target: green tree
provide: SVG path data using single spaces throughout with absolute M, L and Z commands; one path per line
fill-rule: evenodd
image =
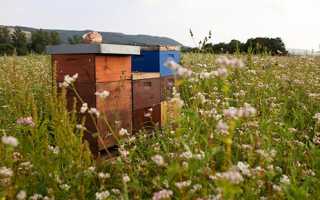
M 50 45 L 56 45 L 61 44 L 61 41 L 59 33 L 55 31 L 51 32 L 50 33 Z
M 82 37 L 78 35 L 73 35 L 73 36 L 68 38 L 69 45 L 70 44 L 78 44 L 82 42 Z
M 242 46 L 243 46 L 241 42 L 237 40 L 233 39 L 233 41 L 232 39 L 228 45 L 228 49 L 227 47 L 228 52 L 232 54 L 237 52 L 241 52 Z
M 6 55 L 12 55 L 14 52 L 14 47 L 11 43 L 10 31 L 5 27 L 0 27 L 0 54 L 1 56 Z
M 252 38 L 248 40 L 247 41 L 245 45 L 247 50 L 250 48 L 252 49 L 253 53 L 259 54 L 260 53 L 269 53 L 272 55 L 286 55 L 287 53 L 287 51 L 283 42 L 281 38 L 266 38 L 258 37 L 256 38 Z
M 11 44 L 0 44 L 0 56 L 7 55 L 13 55 L 14 53 L 15 47 Z
M 11 42 L 10 34 L 9 30 L 5 27 L 0 27 L 0 44 L 10 44 Z
M 15 47 L 17 55 L 26 55 L 28 52 L 27 44 L 27 40 L 26 36 L 24 32 L 22 32 L 20 28 L 16 28 L 11 38 L 12 38 L 12 45 Z
M 49 33 L 41 29 L 32 33 L 31 42 L 31 47 L 32 51 L 33 51 L 37 53 L 41 54 L 45 52 L 46 46 L 50 44 L 50 38 Z

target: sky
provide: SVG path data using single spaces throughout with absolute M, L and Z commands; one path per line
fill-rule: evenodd
M 99 31 L 121 32 L 128 34 L 144 34 L 170 37 L 186 45 L 191 46 L 208 34 L 210 29 L 213 34 L 212 43 L 223 42 L 228 42 L 233 39 L 237 39 L 243 42 L 252 37 L 281 37 L 288 48 L 309 49 L 319 50 L 320 46 L 320 0 L 314 0 L 85 0 L 29 0 L 25 1 L 17 0 L 1 0 L 0 15 L 0 25 L 19 25 L 40 28 L 80 30 L 89 29 Z M 195 43 L 191 38 L 189 32 L 190 27 L 195 35 Z

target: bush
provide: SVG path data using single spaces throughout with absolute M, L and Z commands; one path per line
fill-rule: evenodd
M 6 55 L 13 55 L 15 50 L 14 46 L 10 44 L 0 44 L 0 54 L 1 56 Z

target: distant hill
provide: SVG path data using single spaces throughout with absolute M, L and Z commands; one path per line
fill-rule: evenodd
M 183 46 L 183 45 L 175 40 L 172 39 L 167 37 L 162 37 L 146 35 L 139 34 L 137 35 L 130 35 L 121 33 L 113 32 L 99 32 L 102 34 L 104 43 L 115 44 L 137 45 L 168 45 Z M 49 32 L 54 31 L 58 32 L 62 41 L 62 43 L 68 43 L 68 38 L 73 36 L 74 35 L 78 35 L 80 36 L 92 30 L 69 30 L 49 29 L 41 29 Z M 5 26 L 12 30 L 17 27 L 18 27 L 27 34 L 27 38 L 31 36 L 31 32 L 35 31 L 40 29 L 30 27 L 18 26 Z M 0 25 L 0 26 L 4 26 L 5 25 Z

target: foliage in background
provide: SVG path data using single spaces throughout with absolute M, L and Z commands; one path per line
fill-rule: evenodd
M 19 28 L 15 28 L 13 34 L 5 27 L 0 27 L 0 55 L 13 55 L 14 53 L 17 55 L 26 55 L 30 53 L 36 53 L 41 54 L 45 53 L 45 49 L 47 45 L 54 45 L 62 43 L 60 39 L 59 33 L 55 32 L 47 32 L 40 29 L 36 31 L 32 32 L 31 37 L 29 41 L 24 32 Z
M 41 54 L 45 53 L 46 46 L 49 45 L 56 45 L 61 43 L 59 35 L 57 32 L 51 32 L 43 31 L 41 28 L 40 30 L 33 32 L 32 32 L 30 48 L 31 51 L 36 53 Z
M 22 29 L 17 28 L 11 37 L 12 43 L 13 46 L 15 47 L 17 55 L 26 55 L 28 52 L 28 48 L 26 35 L 20 30 Z
M 78 35 L 73 35 L 73 36 L 68 38 L 68 43 L 71 44 L 78 44 L 82 42 L 82 37 Z
M 198 44 L 195 42 L 194 35 L 190 28 L 190 34 L 195 44 L 196 48 L 181 48 L 185 52 L 196 52 L 194 53 L 200 52 L 220 54 L 228 54 L 243 53 L 247 53 L 260 54 L 267 53 L 271 55 L 287 55 L 288 53 L 284 44 L 281 38 L 272 38 L 262 37 L 252 38 L 248 39 L 244 44 L 238 40 L 234 39 L 227 43 L 222 42 L 215 44 L 209 42 L 212 38 L 212 32 L 210 31 L 208 35 L 202 40 Z

